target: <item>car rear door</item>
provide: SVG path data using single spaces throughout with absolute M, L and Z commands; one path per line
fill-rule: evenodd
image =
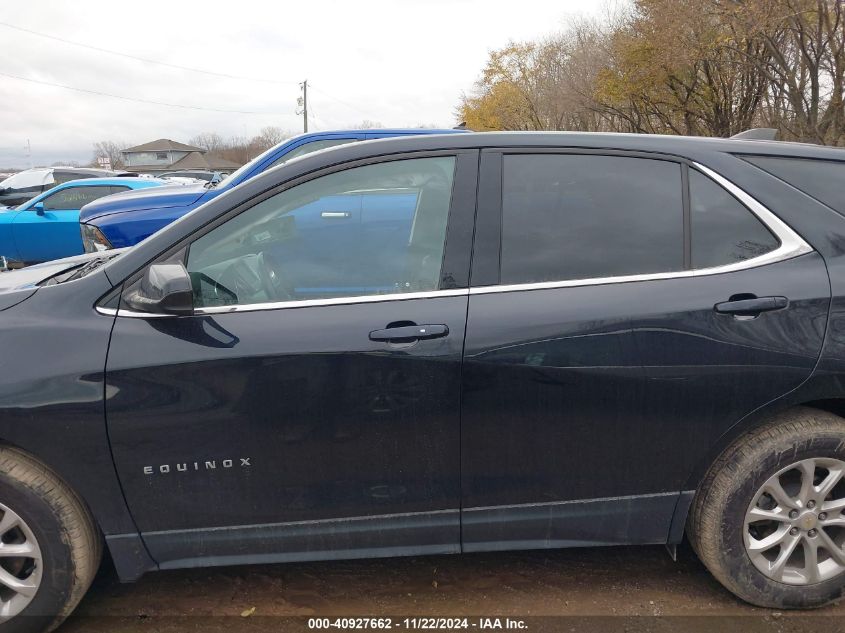
M 458 551 L 460 545 L 459 422 L 461 361 L 468 296 L 469 258 L 476 190 L 477 150 L 378 159 L 375 163 L 323 173 L 255 203 L 191 240 L 185 262 L 194 280 L 197 314 L 186 317 L 162 317 L 118 310 L 107 362 L 107 418 L 116 466 L 127 500 L 151 554 L 163 567 L 183 565 L 188 559 L 216 562 L 288 560 Z M 354 197 L 382 196 L 395 187 L 394 207 L 400 225 L 406 220 L 408 189 L 415 189 L 414 222 L 394 234 L 393 258 L 356 247 L 370 219 L 322 216 L 323 212 L 351 212 Z M 382 197 L 378 222 L 392 214 Z
M 722 432 L 750 412 L 793 389 L 809 376 L 821 348 L 830 288 L 822 259 L 776 218 L 718 176 L 683 160 L 659 155 L 601 151 L 540 152 L 536 150 L 487 151 L 483 156 L 465 355 L 462 418 L 463 545 L 466 550 L 595 544 L 667 542 L 673 513 L 691 472 Z

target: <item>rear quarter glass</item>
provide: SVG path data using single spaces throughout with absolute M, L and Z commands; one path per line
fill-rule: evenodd
M 794 158 L 763 156 L 747 156 L 742 159 L 784 181 L 841 214 L 845 216 L 845 192 L 842 187 L 845 182 L 845 160 L 841 161 L 803 158 Z

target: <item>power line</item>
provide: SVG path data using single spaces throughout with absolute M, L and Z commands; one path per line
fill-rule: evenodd
M 319 124 L 323 121 L 316 112 L 313 107 L 313 105 L 309 105 L 308 113 L 309 123 L 310 128 L 314 131 L 319 131 L 320 128 L 325 128 L 325 126 Z
M 261 114 L 270 114 L 252 111 L 245 111 L 213 108 L 163 102 L 125 96 L 82 88 L 19 76 L 4 72 L 0 72 L 0 76 L 43 85 L 54 87 L 90 94 L 109 97 L 129 101 L 171 107 L 185 109 L 207 111 L 222 113 L 241 114 L 248 114 L 252 115 Z
M 21 32 L 71 45 L 142 62 L 201 74 L 238 80 L 260 82 L 281 85 L 301 84 L 301 82 L 276 80 L 259 77 L 249 77 L 184 66 L 133 55 L 110 49 L 103 48 L 67 39 L 0 21 L 0 26 Z M 1 72 L 0 75 L 12 78 L 95 95 L 104 96 L 130 101 L 180 108 L 228 113 L 247 114 L 262 114 L 257 112 L 220 109 L 169 103 L 129 97 L 26 78 Z M 368 112 L 313 85 L 309 84 L 312 89 L 337 102 L 368 117 Z
M 317 91 L 325 96 L 365 115 L 365 116 L 369 116 L 369 113 L 354 105 L 330 94 L 323 90 L 319 88 L 313 86 L 313 84 L 309 84 L 309 87 L 313 90 Z
M 287 81 L 275 80 L 257 77 L 249 77 L 230 74 L 184 66 L 132 55 L 118 51 L 107 49 L 62 38 L 4 22 L 0 22 L 0 26 L 48 39 L 75 46 L 122 57 L 146 63 L 154 64 L 181 70 L 214 76 L 232 79 L 287 85 L 299 83 L 295 81 Z

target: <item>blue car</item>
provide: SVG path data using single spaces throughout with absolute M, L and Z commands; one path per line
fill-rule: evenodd
M 52 188 L 17 207 L 0 209 L 0 256 L 10 266 L 27 265 L 84 253 L 80 232 L 79 213 L 82 206 L 93 201 L 122 192 L 154 188 L 168 183 L 160 179 L 129 177 L 112 177 L 108 178 L 88 178 L 69 181 Z
M 132 246 L 194 209 L 262 172 L 295 158 L 317 150 L 357 141 L 392 137 L 467 132 L 462 129 L 379 129 L 375 130 L 352 130 L 310 133 L 288 139 L 263 153 L 215 185 L 204 184 L 173 189 L 137 192 L 115 198 L 99 200 L 86 205 L 80 214 L 85 252 Z M 336 209 L 330 212 L 338 214 L 352 213 L 351 209 Z M 320 216 L 329 221 L 351 216 Z

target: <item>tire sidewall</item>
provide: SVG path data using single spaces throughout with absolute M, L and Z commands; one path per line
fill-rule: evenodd
M 18 633 L 26 633 L 45 630 L 65 608 L 74 584 L 74 568 L 71 551 L 61 518 L 45 498 L 36 491 L 11 478 L 5 473 L 0 473 L 0 501 L 20 516 L 34 534 L 41 552 L 43 565 L 41 583 L 34 598 L 21 614 L 4 623 L 3 630 Z
M 813 458 L 833 458 L 845 461 L 845 443 L 840 435 L 824 433 L 812 438 L 796 441 L 785 446 L 779 446 L 763 454 L 746 473 L 739 472 L 738 479 L 741 483 L 728 494 L 721 521 L 722 563 L 736 584 L 744 599 L 754 604 L 770 607 L 774 603 L 786 608 L 810 608 L 822 606 L 842 596 L 845 585 L 845 574 L 811 585 L 798 586 L 781 583 L 769 578 L 757 569 L 746 551 L 744 539 L 746 514 L 753 499 L 765 482 L 777 472 L 804 459 Z

